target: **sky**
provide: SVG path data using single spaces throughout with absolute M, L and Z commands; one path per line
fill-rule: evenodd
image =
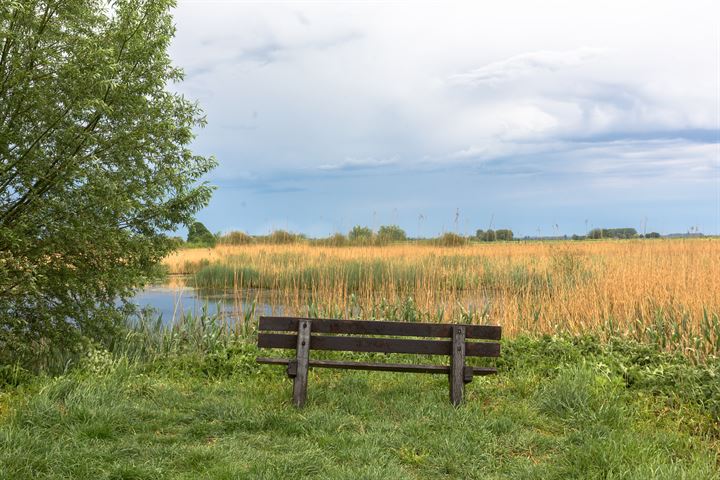
M 210 204 L 197 215 L 212 231 L 242 230 L 256 235 L 282 228 L 316 237 L 349 230 L 353 225 L 400 225 L 411 236 L 435 236 L 443 232 L 474 233 L 476 229 L 511 228 L 517 236 L 580 235 L 595 227 L 634 227 L 639 231 L 720 233 L 720 2 L 611 1 L 595 2 L 286 2 L 180 1 L 174 13 L 177 30 L 170 54 L 175 64 L 186 71 L 185 81 L 171 87 L 201 105 L 209 123 L 198 132 L 192 148 L 199 154 L 214 155 L 220 164 L 206 179 L 217 188 Z

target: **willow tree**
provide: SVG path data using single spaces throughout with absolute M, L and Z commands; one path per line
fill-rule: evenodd
M 167 49 L 174 34 L 170 0 L 3 0 L 0 4 L 0 362 L 33 362 L 49 351 L 75 349 L 83 338 L 101 340 L 111 334 L 122 318 L 115 302 L 129 297 L 133 288 L 147 281 L 153 269 L 174 245 L 164 233 L 191 222 L 194 214 L 209 201 L 211 190 L 200 178 L 216 165 L 214 159 L 195 155 L 189 148 L 195 129 L 205 123 L 198 105 L 171 91 L 168 86 L 183 79 L 182 71 L 172 65 Z

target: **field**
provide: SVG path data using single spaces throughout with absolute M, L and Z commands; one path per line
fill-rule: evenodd
M 410 243 L 381 247 L 324 247 L 308 244 L 227 246 L 181 250 L 164 261 L 171 283 L 191 282 L 206 290 L 228 290 L 237 300 L 237 322 L 224 315 L 185 315 L 168 325 L 158 318 L 139 317 L 108 345 L 92 345 L 78 358 L 58 359 L 61 374 L 47 375 L 9 367 L 0 368 L 0 479 L 265 479 L 288 478 L 339 479 L 720 479 L 720 335 L 720 241 L 713 239 L 682 240 L 497 243 L 448 248 Z M 280 368 L 256 363 L 255 311 L 243 301 L 249 293 L 289 314 L 433 322 L 458 321 L 504 325 L 504 336 L 497 375 L 477 378 L 467 386 L 465 403 L 456 409 L 449 404 L 447 378 L 437 375 L 311 370 L 306 408 L 298 410 L 290 405 L 291 383 Z M 395 355 L 385 361 L 435 363 L 442 359 Z M 380 354 L 353 354 L 353 361 L 381 361 Z M 349 358 L 343 352 L 325 352 L 328 358 Z
M 448 402 L 447 379 L 441 376 L 322 370 L 310 372 L 308 404 L 302 411 L 290 406 L 291 383 L 280 368 L 256 365 L 253 341 L 232 341 L 200 323 L 181 325 L 166 339 L 168 350 L 148 355 L 150 331 L 127 336 L 113 353 L 95 352 L 70 373 L 54 378 L 37 378 L 0 394 L 0 479 L 260 479 L 297 478 L 334 479 L 665 479 L 712 480 L 720 476 L 720 387 L 717 383 L 720 362 L 694 366 L 684 356 L 674 356 L 628 341 L 599 344 L 592 338 L 519 338 L 504 342 L 497 376 L 476 378 L 467 388 L 465 405 L 454 409 Z
M 720 241 L 716 239 L 482 243 L 461 247 L 442 247 L 414 244 L 405 244 L 381 247 L 326 247 L 307 245 L 253 245 L 181 250 L 164 261 L 169 273 L 191 275 L 191 281 L 202 288 L 235 292 L 239 298 L 247 288 L 260 288 L 271 305 L 282 306 L 285 313 L 360 318 L 385 318 L 418 321 L 458 321 L 501 324 L 506 335 L 547 333 L 594 334 L 607 338 L 620 335 L 679 351 L 696 358 L 720 352 Z

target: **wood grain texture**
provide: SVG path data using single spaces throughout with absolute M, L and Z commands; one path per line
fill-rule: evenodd
M 462 403 L 465 380 L 464 382 L 465 353 L 466 349 L 465 334 L 465 327 L 461 325 L 453 325 L 452 350 L 449 379 L 450 387 L 450 401 L 454 406 L 458 406 Z
M 403 322 L 350 320 L 332 319 L 313 319 L 313 333 L 377 335 L 400 336 L 433 337 L 450 339 L 452 335 L 453 324 L 442 324 Z M 297 332 L 298 323 L 304 319 L 295 317 L 274 317 L 264 316 L 259 318 L 259 331 L 278 331 Z M 466 338 L 478 340 L 501 340 L 502 327 L 493 325 L 463 325 L 466 330 Z
M 434 374 L 443 374 L 448 375 L 450 372 L 450 366 L 446 365 L 425 365 L 386 363 L 355 362 L 349 361 L 319 360 L 309 360 L 309 368 L 327 368 L 357 370 L 383 371 Z M 481 376 L 495 374 L 497 373 L 497 369 L 492 367 L 479 367 L 465 366 L 464 371 L 464 379 L 466 383 L 475 375 Z M 262 357 L 257 357 L 256 362 L 261 364 L 282 365 L 290 365 L 296 361 L 293 359 Z
M 317 350 L 366 352 L 385 353 L 407 353 L 437 355 L 451 355 L 452 342 L 447 340 L 423 340 L 369 337 L 350 337 L 312 335 L 312 349 Z M 258 346 L 264 348 L 271 348 L 292 349 L 296 348 L 296 336 L 288 334 L 260 333 L 258 337 Z M 495 342 L 466 342 L 465 353 L 468 356 L 498 357 L 500 353 L 500 344 Z
M 500 342 L 484 340 L 500 340 L 502 327 L 482 325 L 438 324 L 377 321 L 362 321 L 331 319 L 312 319 L 293 317 L 261 317 L 259 323 L 258 346 L 262 348 L 294 349 L 297 355 L 292 359 L 257 357 L 257 363 L 286 365 L 288 374 L 293 380 L 293 404 L 300 409 L 306 403 L 308 375 L 309 368 L 327 368 L 415 373 L 442 374 L 448 375 L 451 405 L 459 406 L 463 401 L 465 383 L 470 383 L 475 375 L 488 375 L 497 373 L 497 369 L 488 367 L 474 367 L 465 365 L 466 356 L 495 357 L 500 356 Z M 450 365 L 426 365 L 320 360 L 310 360 L 310 348 L 316 350 L 411 354 L 450 356 Z M 420 337 L 416 338 L 395 338 L 391 337 Z
M 307 382 L 309 366 L 309 356 L 311 337 L 310 333 L 312 321 L 308 320 L 303 320 L 299 325 L 298 332 L 296 338 L 296 352 L 297 370 L 293 382 L 293 402 L 296 407 L 300 408 L 304 406 L 307 394 Z

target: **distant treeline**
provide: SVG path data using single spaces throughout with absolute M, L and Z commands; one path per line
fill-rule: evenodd
M 621 239 L 644 238 L 661 238 L 660 234 L 656 232 L 652 232 L 645 234 L 640 234 L 633 228 L 623 228 L 603 229 L 597 228 L 590 231 L 587 236 L 572 235 L 572 240 L 595 239 Z
M 444 246 L 461 246 L 473 242 L 505 242 L 517 240 L 511 229 L 486 230 L 478 229 L 474 236 L 464 236 L 451 232 L 446 232 L 436 238 L 409 238 L 404 230 L 396 225 L 383 225 L 376 231 L 366 226 L 356 225 L 347 234 L 337 233 L 325 238 L 309 238 L 305 235 L 284 230 L 276 230 L 267 235 L 255 236 L 239 231 L 232 231 L 228 233 L 213 233 L 200 222 L 196 222 L 189 226 L 187 238 L 175 237 L 178 243 L 187 246 L 244 245 L 253 243 L 262 244 L 291 244 L 300 242 L 324 246 L 365 246 L 384 245 L 412 240 L 414 243 Z M 605 239 L 661 238 L 660 233 L 651 232 L 644 235 L 640 234 L 633 228 L 623 228 L 601 229 L 592 229 L 587 235 L 577 235 L 547 238 L 544 239 L 569 239 L 576 240 Z M 543 239 L 525 237 L 521 240 Z

